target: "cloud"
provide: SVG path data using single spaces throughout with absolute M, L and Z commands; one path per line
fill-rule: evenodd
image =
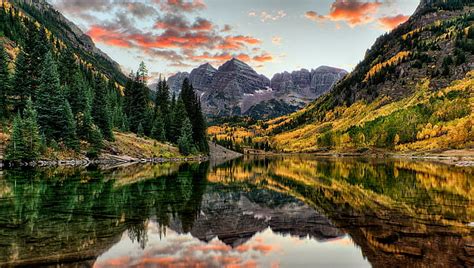
M 325 15 L 321 15 L 314 11 L 309 11 L 305 13 L 305 18 L 315 21 L 333 21 L 337 22 L 339 21 L 347 23 L 350 27 L 354 27 L 360 25 L 369 23 L 375 20 L 374 16 L 382 5 L 382 2 L 376 1 L 370 2 L 365 2 L 358 0 L 337 0 L 332 3 L 329 14 Z
M 211 21 L 203 18 L 197 18 L 194 23 L 191 24 L 185 17 L 174 14 L 169 13 L 158 18 L 155 23 L 154 28 L 157 29 L 172 31 L 179 31 L 183 32 L 196 31 L 209 31 L 213 30 L 214 26 Z
M 232 31 L 232 27 L 230 25 L 226 24 L 225 24 L 221 31 L 222 32 L 228 32 Z
M 153 6 L 138 2 L 125 2 L 121 4 L 126 7 L 129 12 L 134 16 L 141 18 L 146 17 L 155 16 L 159 13 L 158 12 Z M 86 2 L 88 1 L 83 1 Z
M 269 12 L 265 11 L 260 11 L 262 12 L 258 13 L 255 11 L 250 11 L 248 14 L 248 16 L 253 17 L 259 17 L 261 22 L 271 21 L 275 21 L 283 18 L 287 16 L 286 12 L 284 10 L 280 10 L 278 11 Z
M 267 53 L 265 53 L 263 54 L 258 56 L 254 56 L 252 59 L 257 62 L 261 62 L 260 63 L 273 61 L 273 56 Z
M 273 36 L 272 39 L 272 43 L 276 45 L 280 45 L 282 40 L 282 37 L 278 36 Z
M 312 11 L 308 11 L 305 13 L 305 17 L 310 20 L 315 21 L 322 21 L 326 20 L 326 17 L 317 13 L 318 12 Z
M 162 10 L 170 12 L 193 12 L 205 9 L 206 7 L 205 3 L 201 0 L 194 0 L 190 1 L 180 0 L 155 0 L 155 2 L 159 3 L 162 9 Z
M 389 30 L 391 30 L 395 28 L 399 25 L 405 22 L 409 19 L 409 16 L 404 16 L 406 15 L 398 14 L 400 15 L 392 16 L 388 16 L 379 18 L 378 21 L 379 25 L 384 29 Z

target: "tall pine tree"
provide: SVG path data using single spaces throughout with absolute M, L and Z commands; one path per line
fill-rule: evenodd
M 66 115 L 64 113 L 64 108 L 65 98 L 61 88 L 56 64 L 50 52 L 48 52 L 42 65 L 42 69 L 40 81 L 40 84 L 36 93 L 36 99 L 35 103 L 38 114 L 38 122 L 43 133 L 48 141 L 54 139 L 57 141 L 61 139 L 64 128 L 67 123 Z
M 202 113 L 201 107 L 199 99 L 194 90 L 193 86 L 190 84 L 187 78 L 183 82 L 182 89 L 180 95 L 182 99 L 186 109 L 188 115 L 192 124 L 193 136 L 193 140 L 197 147 L 199 151 L 206 153 L 209 151 L 207 140 L 206 127 L 206 123 L 204 117 Z
M 0 122 L 8 117 L 8 102 L 7 97 L 10 91 L 10 75 L 8 69 L 8 57 L 3 47 L 3 46 L 0 45 Z
M 28 99 L 24 113 L 24 118 L 22 119 L 19 113 L 15 118 L 13 124 L 13 128 L 9 144 L 6 149 L 6 159 L 10 161 L 32 161 L 38 159 L 40 148 L 40 138 L 36 112 L 33 106 L 31 99 Z
M 107 99 L 107 83 L 100 75 L 96 75 L 94 89 L 95 87 L 95 92 L 93 100 L 93 108 L 92 112 L 94 123 L 98 126 L 102 133 L 105 139 L 109 140 L 113 140 L 114 138 L 112 130 L 112 124 L 110 116 L 110 111 L 108 110 Z

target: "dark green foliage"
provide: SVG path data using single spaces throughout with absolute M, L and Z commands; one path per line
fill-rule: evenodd
M 92 125 L 88 141 L 90 143 L 90 147 L 88 151 L 87 152 L 87 156 L 90 158 L 97 158 L 97 157 L 100 153 L 103 147 L 103 137 L 100 130 L 96 125 Z
M 40 142 L 39 129 L 37 124 L 36 111 L 30 98 L 27 102 L 23 118 L 18 114 L 14 120 L 10 143 L 8 144 L 6 152 L 6 159 L 10 161 L 32 161 L 38 158 L 40 151 Z
M 207 144 L 206 123 L 204 117 L 202 113 L 201 106 L 199 99 L 196 94 L 192 85 L 190 84 L 188 78 L 183 81 L 182 89 L 180 95 L 180 96 L 183 101 L 187 114 L 190 119 L 192 126 L 193 135 L 193 139 L 194 143 L 199 151 L 205 153 L 209 152 L 208 143 Z
M 453 63 L 453 61 L 452 57 L 448 55 L 443 59 L 442 66 L 442 75 L 444 76 L 448 76 L 450 73 L 450 67 Z
M 140 137 L 144 137 L 145 135 L 143 126 L 141 122 L 140 122 L 138 126 L 137 133 L 138 136 Z
M 94 90 L 93 107 L 92 111 L 92 115 L 94 122 L 99 128 L 101 132 L 105 139 L 109 140 L 113 140 L 114 138 L 112 130 L 112 124 L 110 116 L 110 111 L 108 110 L 107 99 L 107 84 L 105 80 L 98 75 L 95 77 Z
M 10 91 L 10 75 L 8 69 L 8 57 L 2 45 L 0 48 L 0 122 L 7 118 L 8 116 L 8 101 L 7 97 Z
M 22 112 L 26 105 L 26 101 L 29 97 L 33 97 L 33 81 L 31 78 L 32 76 L 30 68 L 31 64 L 26 54 L 21 50 L 16 59 L 15 66 L 15 72 L 12 87 L 9 95 L 12 102 L 13 108 L 14 113 Z
M 79 151 L 80 147 L 80 144 L 77 136 L 76 129 L 76 123 L 72 112 L 71 107 L 68 102 L 69 101 L 65 101 L 63 105 L 63 113 L 65 114 L 66 118 L 63 135 L 64 142 L 67 147 L 76 151 Z
M 42 70 L 40 84 L 36 93 L 36 99 L 35 104 L 38 115 L 38 122 L 42 131 L 48 140 L 54 139 L 59 140 L 61 139 L 67 121 L 66 116 L 64 113 L 64 106 L 65 100 L 63 92 L 60 85 L 59 76 L 56 65 L 52 57 L 51 53 L 48 53 L 42 66 Z
M 170 128 L 170 140 L 168 140 L 175 144 L 179 141 L 178 140 L 179 135 L 180 137 L 181 129 L 186 118 L 188 118 L 184 103 L 180 97 L 177 101 L 172 113 Z
M 159 116 L 163 117 L 161 119 L 164 125 L 165 133 L 167 139 L 170 140 L 172 139 L 172 134 L 170 130 L 172 113 L 174 107 L 171 107 L 171 102 L 170 97 L 169 88 L 165 80 L 161 80 L 160 78 L 156 88 L 155 105 L 155 115 L 154 113 L 155 122 Z
M 140 122 L 142 125 L 146 124 L 147 109 L 149 109 L 148 104 L 148 89 L 145 83 L 146 80 L 143 76 L 145 75 L 144 66 L 141 66 L 143 69 L 134 76 L 132 74 L 125 86 L 125 102 L 124 109 L 129 121 L 129 126 L 131 131 L 137 133 Z
M 182 126 L 180 131 L 180 135 L 177 141 L 180 153 L 186 156 L 192 153 L 195 153 L 196 149 L 193 144 L 192 126 L 190 121 L 189 118 L 185 118 L 185 119 Z
M 160 112 L 158 112 L 154 121 L 150 136 L 152 138 L 162 142 L 166 141 L 166 136 L 165 125 L 163 121 L 163 118 Z

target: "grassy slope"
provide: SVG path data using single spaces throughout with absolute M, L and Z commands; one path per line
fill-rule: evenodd
M 124 156 L 141 159 L 148 158 L 155 158 L 159 157 L 166 158 L 178 158 L 182 157 L 177 148 L 171 145 L 162 143 L 152 139 L 139 137 L 135 134 L 131 133 L 126 133 L 114 132 L 115 138 L 114 142 L 105 141 L 105 147 L 102 153 L 120 156 Z M 49 148 L 41 159 L 54 160 L 82 159 L 85 158 L 86 149 L 89 145 L 83 142 L 81 145 L 82 149 L 81 153 L 76 153 L 70 150 L 67 150 L 61 147 L 58 151 L 51 148 Z M 0 160 L 2 160 L 4 156 L 4 150 L 3 150 L 8 142 L 9 138 L 8 134 L 0 132 Z

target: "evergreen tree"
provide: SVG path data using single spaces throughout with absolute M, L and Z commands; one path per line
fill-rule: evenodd
M 193 134 L 193 140 L 197 147 L 201 152 L 207 153 L 209 150 L 207 141 L 206 126 L 205 120 L 203 115 L 199 99 L 194 90 L 188 79 L 185 79 L 183 82 L 182 89 L 180 95 L 183 101 L 188 115 L 191 120 L 192 124 Z
M 63 113 L 65 114 L 66 118 L 63 134 L 64 140 L 64 142 L 67 147 L 76 151 L 79 151 L 80 147 L 80 145 L 79 141 L 77 137 L 76 128 L 76 123 L 72 112 L 71 107 L 67 100 L 66 100 L 63 105 Z
M 87 156 L 91 158 L 96 158 L 100 153 L 103 147 L 103 138 L 102 134 L 100 130 L 96 125 L 92 125 L 90 134 L 89 139 L 90 147 L 87 153 Z
M 22 131 L 23 126 L 22 125 L 22 119 L 19 113 L 14 119 L 13 123 L 12 132 L 10 136 L 10 140 L 6 148 L 5 156 L 6 160 L 11 161 L 20 161 L 25 158 L 26 146 Z
M 193 144 L 192 131 L 192 126 L 190 120 L 186 117 L 184 120 L 183 124 L 180 131 L 180 135 L 178 139 L 178 145 L 180 153 L 186 156 L 190 154 L 195 152 L 195 149 Z
M 169 130 L 171 123 L 171 113 L 170 104 L 171 106 L 170 99 L 169 88 L 165 80 L 161 80 L 161 76 L 157 86 L 156 92 L 155 103 L 155 116 L 154 114 L 155 121 L 158 116 L 164 117 L 161 119 L 164 125 L 164 130 Z M 172 134 L 168 132 L 164 134 L 169 138 Z
M 155 139 L 159 141 L 164 142 L 166 141 L 166 135 L 165 128 L 163 120 L 163 118 L 160 112 L 158 112 L 154 121 L 153 128 L 152 128 L 150 136 Z
M 114 139 L 112 130 L 112 126 L 111 122 L 110 113 L 108 110 L 107 99 L 107 85 L 104 79 L 103 80 L 98 74 L 95 78 L 95 92 L 93 102 L 93 107 L 92 114 L 95 124 L 100 128 L 101 132 L 105 139 L 110 140 Z
M 0 48 L 0 122 L 4 119 L 8 117 L 8 102 L 7 97 L 10 91 L 10 77 L 8 69 L 8 57 L 2 45 Z
M 140 137 L 144 137 L 144 129 L 142 123 L 140 122 L 138 126 L 137 133 L 138 136 Z
M 42 70 L 40 84 L 36 93 L 36 101 L 35 103 L 38 114 L 38 122 L 43 133 L 44 133 L 47 140 L 60 140 L 63 133 L 64 127 L 67 123 L 66 115 L 64 113 L 64 106 L 65 100 L 64 95 L 61 89 L 59 78 L 55 61 L 53 59 L 51 53 L 47 53 L 46 57 L 42 65 Z
M 21 118 L 19 113 L 15 118 L 13 124 L 13 128 L 9 144 L 6 149 L 6 159 L 10 161 L 32 161 L 38 158 L 40 150 L 40 141 L 39 130 L 36 119 L 36 112 L 30 99 L 27 102 L 24 114 L 24 119 Z
M 22 112 L 26 105 L 26 100 L 33 95 L 32 87 L 33 89 L 33 83 L 32 74 L 30 68 L 30 62 L 26 54 L 21 50 L 20 50 L 15 63 L 15 72 L 12 87 L 9 94 L 12 101 L 13 109 L 15 113 Z
M 32 101 L 31 98 L 27 100 L 26 108 L 24 112 L 24 117 L 22 121 L 23 135 L 25 141 L 27 153 L 29 160 L 35 160 L 39 156 L 40 146 L 40 140 L 39 129 L 37 121 L 37 114 Z
M 74 116 L 78 115 L 80 113 L 84 113 L 88 104 L 88 94 L 90 94 L 90 90 L 87 86 L 79 70 L 77 68 L 72 75 L 72 76 L 68 78 L 71 82 L 67 84 L 66 89 L 66 97 L 71 107 L 72 112 Z
M 188 117 L 187 114 L 184 104 L 184 103 L 180 97 L 177 101 L 172 114 L 172 120 L 170 124 L 169 131 L 170 135 L 168 138 L 169 141 L 176 144 L 178 141 L 178 137 L 180 136 L 180 132 L 183 125 L 184 120 Z

